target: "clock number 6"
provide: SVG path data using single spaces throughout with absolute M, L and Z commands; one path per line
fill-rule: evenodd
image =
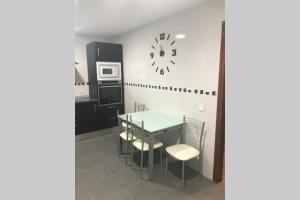
M 161 75 L 164 75 L 164 69 L 161 69 L 160 72 Z
M 164 40 L 165 38 L 165 33 L 161 33 L 160 36 L 160 40 Z
M 151 59 L 155 58 L 154 57 L 154 53 L 152 51 L 150 54 Z
M 172 56 L 176 56 L 176 49 L 173 49 L 172 52 Z

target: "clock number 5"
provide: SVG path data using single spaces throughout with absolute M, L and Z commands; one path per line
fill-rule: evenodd
M 173 49 L 172 52 L 172 56 L 176 56 L 176 49 Z
M 161 75 L 164 75 L 164 69 L 161 69 L 160 72 Z
M 154 53 L 152 51 L 150 54 L 151 59 L 155 58 L 154 57 Z
M 160 40 L 165 40 L 165 33 L 161 33 L 160 36 Z

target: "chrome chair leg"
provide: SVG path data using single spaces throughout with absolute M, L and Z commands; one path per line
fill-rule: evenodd
M 140 166 L 140 179 L 142 179 L 142 175 L 143 165 L 143 151 L 141 151 L 141 155 Z
M 182 161 L 182 183 L 183 187 L 185 187 L 185 183 L 184 170 L 184 161 Z
M 163 173 L 163 166 L 162 153 L 163 149 L 161 146 L 160 153 L 160 161 L 161 169 L 161 173 Z
M 119 137 L 119 146 L 120 144 L 119 149 L 120 147 L 119 152 L 119 157 L 121 157 L 122 153 L 122 148 L 123 144 L 122 146 L 123 142 L 122 144 L 122 139 L 123 138 Z
M 168 176 L 168 153 L 166 153 L 166 176 Z

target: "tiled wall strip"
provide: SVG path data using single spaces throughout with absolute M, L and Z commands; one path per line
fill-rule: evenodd
M 132 83 L 126 82 L 125 81 L 124 86 L 134 87 L 138 87 L 151 89 L 155 89 L 169 91 L 179 92 L 195 94 L 205 95 L 209 95 L 216 96 L 216 91 L 204 91 L 203 89 L 199 89 L 181 88 L 171 86 L 167 86 L 155 85 L 148 84 Z

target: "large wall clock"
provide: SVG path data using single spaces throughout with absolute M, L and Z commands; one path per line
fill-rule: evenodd
M 154 38 L 153 42 L 150 47 L 150 52 L 151 66 L 155 72 L 160 73 L 158 74 L 163 75 L 166 73 L 170 72 L 175 64 L 175 60 L 177 53 L 176 46 L 176 42 L 173 38 L 170 33 L 161 33 L 156 37 Z

